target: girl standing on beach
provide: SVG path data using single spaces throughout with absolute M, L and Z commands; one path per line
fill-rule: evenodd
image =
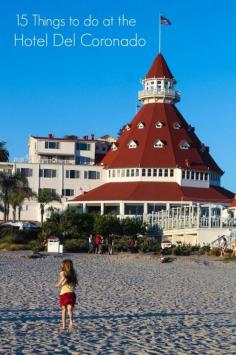
M 69 329 L 71 333 L 73 330 L 73 308 L 76 302 L 75 288 L 77 284 L 77 278 L 76 273 L 73 266 L 72 260 L 68 259 L 66 259 L 62 261 L 61 267 L 61 271 L 59 276 L 59 280 L 55 287 L 60 288 L 60 305 L 62 309 L 62 329 L 65 330 L 66 328 L 66 313 L 68 313 L 69 319 Z

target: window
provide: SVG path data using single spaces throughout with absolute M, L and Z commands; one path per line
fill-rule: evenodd
M 120 177 L 120 172 L 121 172 L 119 168 L 117 171 L 117 177 Z
M 133 140 L 131 140 L 128 145 L 128 148 L 133 149 L 137 147 L 137 142 Z
M 146 169 L 142 169 L 142 175 L 143 177 L 146 176 Z
M 84 171 L 84 178 L 87 179 L 100 179 L 100 172 L 94 171 Z
M 182 170 L 182 179 L 185 179 L 186 178 L 186 174 L 185 170 Z
M 52 188 L 41 188 L 40 187 L 39 192 L 42 191 L 47 191 L 52 194 L 56 194 L 56 189 Z
M 77 143 L 76 146 L 76 150 L 90 151 L 91 149 L 91 145 L 90 143 L 80 142 L 81 143 Z
M 111 170 L 109 170 L 109 179 L 111 176 Z
M 162 128 L 163 127 L 163 123 L 159 121 L 157 123 L 156 121 L 155 127 L 158 128 Z
M 112 171 L 112 177 L 115 177 L 116 176 L 116 172 L 114 168 Z
M 131 177 L 135 176 L 134 175 L 134 169 L 131 169 Z
M 180 129 L 181 127 L 181 125 L 177 122 L 176 121 L 173 125 L 173 128 L 176 129 Z
M 196 180 L 199 180 L 199 172 L 196 172 Z
M 128 168 L 126 171 L 126 176 L 129 177 L 130 175 L 130 170 Z
M 204 176 L 204 178 L 207 182 L 208 178 L 208 173 L 205 173 Z
M 62 196 L 73 196 L 74 194 L 74 190 L 72 189 L 63 189 L 62 192 Z
M 80 177 L 80 172 L 76 170 L 66 170 L 66 178 L 73 179 L 81 178 Z
M 39 174 L 40 177 L 49 178 L 55 178 L 56 176 L 56 170 L 54 169 L 40 169 Z
M 157 175 L 157 169 L 153 169 L 153 176 L 156 177 Z
M 148 169 L 147 174 L 150 178 L 151 175 L 151 169 Z
M 179 144 L 181 145 L 179 145 L 181 150 L 188 150 L 190 147 L 189 143 L 185 141 L 184 141 Z
M 59 149 L 60 147 L 60 146 L 59 142 L 51 141 L 46 141 L 45 144 L 45 149 Z
M 186 179 L 190 179 L 190 171 L 187 171 L 186 174 Z
M 191 171 L 191 179 L 194 180 L 195 176 L 194 171 Z
M 163 176 L 163 170 L 161 169 L 159 169 L 159 175 L 158 173 L 159 177 L 161 177 Z
M 125 177 L 125 169 L 122 169 L 121 176 L 124 177 Z
M 164 141 L 163 143 L 160 139 L 158 140 L 154 143 L 154 148 L 163 148 L 164 146 Z
M 139 169 L 136 169 L 136 176 L 139 176 Z
M 137 129 L 143 129 L 145 126 L 146 125 L 142 122 L 140 122 L 137 127 L 139 128 Z
M 157 88 L 160 89 L 161 89 L 161 81 L 157 81 Z
M 114 142 L 111 147 L 111 148 L 113 151 L 117 150 L 117 146 Z
M 200 180 L 203 180 L 204 176 L 203 172 L 201 172 L 200 175 Z
M 18 173 L 25 177 L 32 177 L 33 175 L 33 170 L 28 168 L 17 168 L 17 173 Z
M 164 176 L 167 177 L 168 177 L 168 169 L 164 169 Z
M 174 175 L 174 169 L 170 169 L 170 177 L 173 177 Z
M 131 127 L 128 123 L 125 128 L 128 132 L 131 128 Z
M 88 157 L 80 156 L 79 158 L 78 156 L 77 163 L 77 164 L 84 165 L 88 165 L 92 163 L 93 161 L 92 159 Z

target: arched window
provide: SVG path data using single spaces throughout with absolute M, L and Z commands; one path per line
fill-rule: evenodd
M 173 125 L 173 128 L 176 129 L 180 129 L 181 127 L 181 125 L 177 122 L 176 121 Z
M 138 129 L 143 129 L 145 126 L 146 125 L 142 122 L 141 122 L 137 125 Z
M 181 141 L 179 145 L 180 149 L 184 150 L 188 150 L 190 147 L 189 143 L 186 141 Z

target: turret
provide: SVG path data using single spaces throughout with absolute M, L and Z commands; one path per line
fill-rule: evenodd
M 175 90 L 174 86 L 176 82 L 164 58 L 160 52 L 155 59 L 150 69 L 145 78 L 142 82 L 143 90 L 138 92 L 138 98 L 143 104 L 154 103 L 164 103 L 173 104 L 180 101 L 180 94 Z

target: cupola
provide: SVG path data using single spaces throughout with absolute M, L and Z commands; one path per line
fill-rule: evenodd
M 153 63 L 144 80 L 142 81 L 143 89 L 142 91 L 139 91 L 138 98 L 143 104 L 152 103 L 164 103 L 173 104 L 180 101 L 180 96 L 178 92 L 174 89 L 174 85 L 176 82 L 164 58 L 160 52 Z

